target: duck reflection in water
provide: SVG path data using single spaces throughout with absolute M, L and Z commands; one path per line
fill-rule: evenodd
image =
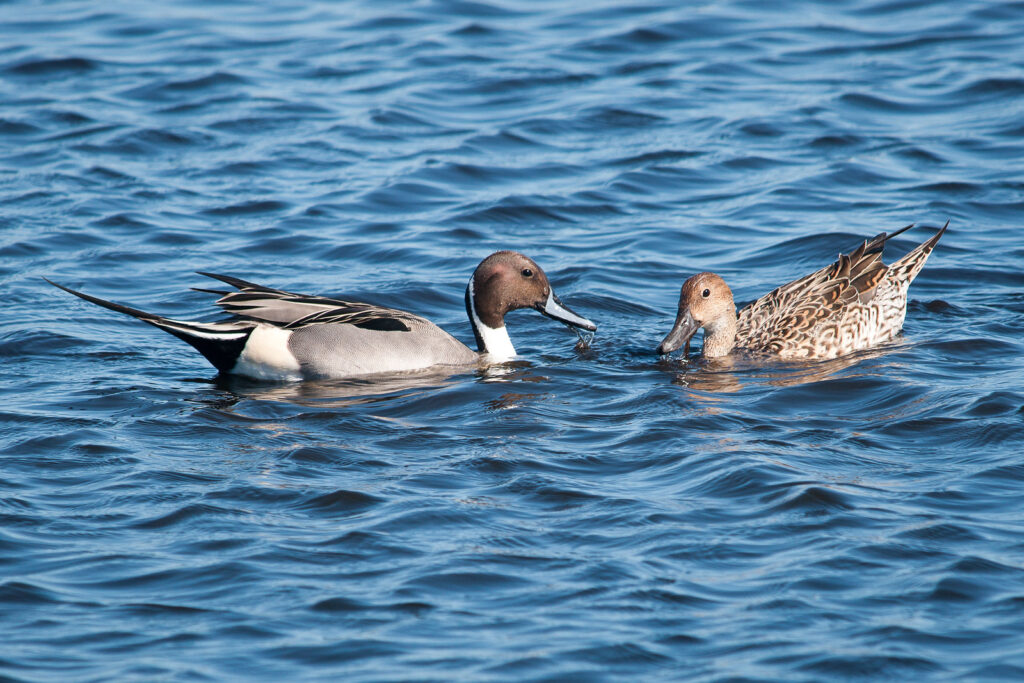
M 205 397 L 197 401 L 215 409 L 229 410 L 243 400 L 279 402 L 318 408 L 340 408 L 428 396 L 464 386 L 471 388 L 478 383 L 496 383 L 546 382 L 548 378 L 532 373 L 533 365 L 527 361 L 517 360 L 468 372 L 455 368 L 432 368 L 428 370 L 405 373 L 392 373 L 337 380 L 309 380 L 299 383 L 270 383 L 222 373 L 213 379 L 199 379 L 195 381 L 211 385 L 220 392 L 214 397 Z M 507 405 L 490 405 L 496 401 L 489 401 L 485 404 L 491 408 L 510 407 L 513 403 L 520 404 L 526 399 L 541 398 L 541 393 L 517 393 L 504 395 L 499 401 Z M 474 374 L 477 382 L 465 382 Z
M 327 380 L 309 380 L 299 383 L 269 383 L 238 376 L 222 374 L 212 379 L 196 380 L 209 384 L 220 392 L 216 398 L 200 399 L 204 405 L 227 410 L 243 400 L 253 400 L 289 403 L 311 407 L 341 408 L 354 405 L 391 401 L 404 397 L 424 395 L 440 391 L 457 383 L 457 378 L 470 374 L 455 368 L 434 368 L 425 371 L 364 376 L 357 379 Z
M 881 358 L 907 346 L 906 342 L 894 341 L 878 347 L 857 352 L 833 359 L 816 361 L 786 361 L 764 354 L 734 353 L 726 357 L 709 359 L 697 356 L 687 361 L 684 356 L 678 361 L 662 358 L 657 363 L 658 369 L 671 375 L 673 384 L 697 391 L 713 393 L 736 393 L 748 385 L 763 384 L 773 387 L 790 387 L 815 383 L 838 378 L 839 374 L 851 367 L 860 365 L 856 371 L 842 374 L 842 378 L 881 376 L 889 374 L 883 365 L 864 362 Z

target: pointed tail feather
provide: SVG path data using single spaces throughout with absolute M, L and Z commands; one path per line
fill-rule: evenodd
M 949 220 L 935 235 L 916 247 L 910 252 L 889 266 L 887 277 L 891 280 L 909 285 L 919 273 L 939 240 L 948 228 Z
M 174 320 L 102 299 L 63 286 L 44 277 L 46 282 L 66 292 L 107 309 L 132 316 L 167 332 L 185 341 L 195 348 L 216 368 L 222 372 L 228 372 L 235 364 L 254 328 L 236 323 L 204 323 Z
M 867 241 L 865 245 L 865 250 L 869 253 L 883 247 L 887 241 L 915 227 L 916 223 L 912 223 L 891 233 L 882 232 Z
M 249 290 L 261 292 L 280 293 L 285 295 L 284 291 L 271 288 L 230 276 L 216 274 L 208 272 L 195 271 L 200 275 L 221 281 L 234 287 L 240 290 Z
M 871 299 L 877 286 L 883 279 L 888 269 L 882 262 L 882 252 L 888 240 L 914 227 L 915 224 L 910 224 L 891 233 L 882 232 L 869 240 L 865 240 L 853 251 L 848 256 L 840 254 L 829 277 L 845 277 L 851 281 L 852 291 L 856 291 L 862 303 Z

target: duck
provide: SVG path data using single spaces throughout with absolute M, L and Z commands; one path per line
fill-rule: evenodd
M 516 251 L 498 251 L 485 258 L 475 269 L 466 288 L 465 303 L 477 346 L 476 352 L 427 319 L 406 311 L 359 302 L 301 294 L 270 288 L 230 276 L 198 272 L 235 288 L 231 290 L 192 288 L 219 297 L 214 303 L 235 317 L 228 321 L 208 323 L 171 319 L 85 294 L 44 278 L 53 286 L 87 301 L 146 322 L 192 345 L 220 372 L 264 380 L 337 379 L 384 373 L 417 371 L 437 366 L 459 366 L 503 363 L 517 356 L 505 326 L 505 315 L 517 309 L 532 308 L 546 316 L 574 328 L 595 332 L 596 324 L 572 311 L 556 296 L 544 271 L 535 261 Z
M 849 254 L 840 253 L 836 261 L 815 272 L 778 287 L 737 311 L 731 290 L 722 277 L 710 271 L 690 276 L 681 287 L 677 315 L 672 329 L 657 348 L 658 355 L 670 354 L 685 344 L 688 352 L 690 339 L 702 327 L 705 333 L 701 352 L 704 358 L 721 358 L 740 348 L 751 352 L 771 354 L 783 359 L 830 359 L 878 345 L 894 338 L 902 329 L 906 314 L 908 289 L 949 225 L 949 221 L 935 234 L 891 265 L 882 263 L 882 252 L 888 240 L 912 228 L 914 223 L 891 233 L 882 233 L 864 242 Z

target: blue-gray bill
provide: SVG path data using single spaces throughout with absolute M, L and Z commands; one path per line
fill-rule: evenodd
M 680 311 L 672 329 L 657 348 L 657 354 L 662 355 L 669 354 L 686 344 L 688 349 L 689 342 L 699 328 L 698 324 L 693 318 L 688 308 L 686 311 Z
M 594 323 L 572 311 L 562 303 L 552 290 L 550 290 L 546 303 L 536 306 L 537 310 L 546 316 L 570 326 L 577 328 L 581 328 L 592 332 L 596 331 L 597 327 Z

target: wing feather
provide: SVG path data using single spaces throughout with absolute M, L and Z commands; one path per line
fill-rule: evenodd
M 307 326 L 328 324 L 349 325 L 380 331 L 409 331 L 409 323 L 424 321 L 421 317 L 399 310 L 369 304 L 319 296 L 304 295 L 266 287 L 229 276 L 201 272 L 200 274 L 219 280 L 237 288 L 234 292 L 206 290 L 221 296 L 215 303 L 227 312 L 244 319 L 251 319 L 274 323 L 288 329 L 296 329 Z
M 851 307 L 867 304 L 871 301 L 879 284 L 885 279 L 888 268 L 882 261 L 882 252 L 887 240 L 909 229 L 911 225 L 889 234 L 881 233 L 870 240 L 866 240 L 849 254 L 839 254 L 835 262 L 812 273 L 775 289 L 740 310 L 738 314 L 738 335 L 749 340 L 750 345 L 778 352 L 798 339 L 814 339 L 820 336 L 825 327 L 840 326 Z

